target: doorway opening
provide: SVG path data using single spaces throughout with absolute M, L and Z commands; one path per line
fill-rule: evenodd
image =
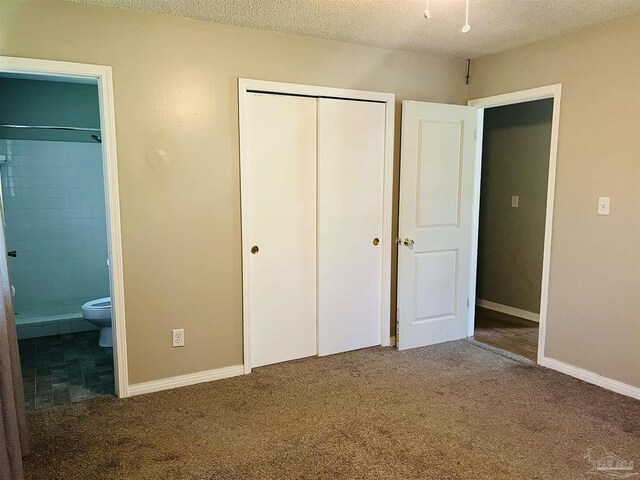
M 115 394 L 111 321 L 111 303 L 108 257 L 106 208 L 97 81 L 68 83 L 62 80 L 0 74 L 0 156 L 0 174 L 9 268 L 27 408 L 41 408 L 82 400 L 93 396 Z
M 27 408 L 35 409 L 73 402 L 100 395 L 127 396 L 119 214 L 109 67 L 4 57 L 0 57 L 0 178 L 4 235 L 7 239 L 9 272 Z
M 471 105 L 483 107 L 482 118 L 482 141 L 480 145 L 478 212 L 475 287 L 471 309 L 474 320 L 470 334 L 478 341 L 541 363 L 544 356 L 544 329 L 546 313 L 555 172 L 559 87 L 556 94 L 553 86 L 551 94 L 530 98 L 518 98 L 518 94 L 511 94 L 511 100 L 497 97 L 470 102 Z

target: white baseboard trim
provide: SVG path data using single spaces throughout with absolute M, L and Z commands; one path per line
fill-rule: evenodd
M 216 369 L 172 377 L 130 385 L 128 390 L 129 396 L 133 396 L 191 385 L 238 376 L 244 374 L 244 369 L 243 365 L 237 365 Z
M 590 371 L 547 357 L 543 357 L 541 365 L 587 382 L 611 391 L 640 400 L 640 388 L 629 385 L 603 376 L 594 372 Z
M 535 322 L 539 322 L 540 315 L 536 313 L 497 303 L 482 299 L 476 299 L 476 305 L 481 307 L 503 313 Z

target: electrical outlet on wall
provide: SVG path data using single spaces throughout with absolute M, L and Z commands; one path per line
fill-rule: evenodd
M 174 329 L 173 332 L 173 342 L 172 346 L 175 347 L 180 347 L 184 346 L 184 329 Z
M 519 196 L 515 195 L 513 197 L 512 195 L 511 204 L 512 208 L 518 208 L 519 204 Z

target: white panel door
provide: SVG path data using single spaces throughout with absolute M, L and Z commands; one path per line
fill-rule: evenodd
M 405 349 L 464 338 L 468 332 L 473 200 L 474 190 L 476 109 L 472 107 L 405 101 L 402 114 L 402 143 L 399 230 L 401 241 L 399 246 L 398 297 L 398 349 Z
M 385 145 L 385 105 L 381 103 L 327 99 L 318 99 L 318 346 L 320 356 L 381 344 L 382 285 L 383 175 Z
M 249 260 L 249 301 L 251 352 L 251 366 L 255 367 L 315 355 L 316 351 L 316 197 L 317 99 L 267 94 L 247 94 L 245 108 L 245 118 L 247 154 L 247 191 L 245 191 L 249 231 L 244 232 L 244 248 L 250 249 Z

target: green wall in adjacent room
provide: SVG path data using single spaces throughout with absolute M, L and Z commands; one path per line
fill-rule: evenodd
M 90 128 L 100 128 L 98 89 L 96 84 L 74 83 L 66 83 L 55 81 L 1 77 L 0 82 L 0 124 L 62 126 L 68 126 Z M 100 132 L 77 132 L 73 131 L 7 128 L 0 127 L 0 139 L 94 142 L 90 135 Z

